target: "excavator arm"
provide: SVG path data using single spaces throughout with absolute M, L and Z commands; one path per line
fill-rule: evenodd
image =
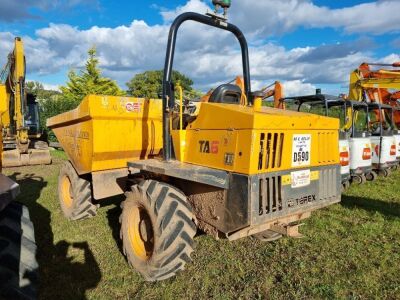
M 285 103 L 280 99 L 284 98 L 284 91 L 282 83 L 276 80 L 273 84 L 262 89 L 263 95 L 263 100 L 265 100 L 271 97 L 273 97 L 274 108 L 285 109 Z
M 400 61 L 392 64 L 378 64 L 364 63 L 360 65 L 358 69 L 354 70 L 350 75 L 349 98 L 353 100 L 376 102 L 384 104 L 388 104 L 396 108 L 400 108 L 400 103 L 397 101 L 400 97 L 400 70 L 396 69 L 396 68 L 400 67 Z M 398 127 L 400 124 L 400 111 L 395 109 L 394 120 Z M 387 69 L 372 70 L 370 66 L 390 67 L 392 69 L 386 70 Z
M 400 61 L 392 64 L 372 64 L 364 63 L 360 65 L 358 69 L 354 70 L 350 75 L 349 98 L 351 99 L 360 101 L 365 100 L 365 94 L 369 97 L 372 102 L 378 102 L 388 104 L 392 93 L 390 90 L 400 91 L 400 70 L 392 69 L 394 70 L 389 70 L 381 69 L 376 71 L 372 71 L 370 66 L 389 66 L 393 68 L 400 67 Z
M 3 110 L 1 111 L 3 124 L 5 132 L 4 136 L 5 140 L 15 139 L 17 147 L 22 153 L 27 153 L 29 144 L 28 129 L 25 125 L 26 104 L 25 81 L 25 60 L 23 43 L 21 38 L 15 38 L 15 43 L 13 51 L 8 56 L 8 62 L 4 71 L 7 75 L 4 82 L 5 87 L 1 96 L 1 106 Z
M 6 64 L 0 74 L 0 108 L 1 120 L 3 127 L 2 135 L 3 139 L 3 146 L 6 151 L 3 152 L 3 166 L 7 167 L 27 165 L 43 164 L 47 164 L 51 163 L 51 156 L 46 142 L 33 140 L 40 138 L 37 114 L 38 109 L 35 97 L 26 93 L 25 85 L 26 65 L 23 42 L 21 38 L 17 37 L 14 42 L 14 48 L 8 55 Z M 28 98 L 30 102 L 30 106 L 28 106 Z

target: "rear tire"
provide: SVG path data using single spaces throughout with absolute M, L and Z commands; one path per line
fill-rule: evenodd
M 59 199 L 62 211 L 66 218 L 73 220 L 79 220 L 94 217 L 97 213 L 98 205 L 92 204 L 92 196 L 91 185 L 89 181 L 80 177 L 75 170 L 70 162 L 68 160 L 61 169 L 58 180 L 58 189 Z
M 366 180 L 368 181 L 372 181 L 377 180 L 375 179 L 379 176 L 378 175 L 375 171 L 371 171 L 371 172 L 365 175 L 366 176 Z
M 121 227 L 120 233 L 123 244 L 123 250 L 129 263 L 133 267 L 148 281 L 160 281 L 175 276 L 178 271 L 184 270 L 186 263 L 191 261 L 190 256 L 194 249 L 195 244 L 193 238 L 196 233 L 197 229 L 194 223 L 194 215 L 185 195 L 177 189 L 167 184 L 152 180 L 146 180 L 137 185 L 133 185 L 130 192 L 126 192 L 126 200 L 121 204 L 122 212 L 120 219 Z
M 381 170 L 380 170 L 379 174 L 384 177 L 386 178 L 387 177 L 391 174 L 391 172 L 389 168 Z
M 0 299 L 36 299 L 37 294 L 38 272 L 38 265 L 36 259 L 36 245 L 34 235 L 33 225 L 29 217 L 29 213 L 26 207 L 19 203 L 13 202 L 5 209 L 0 214 Z
M 346 190 L 349 189 L 350 185 L 350 181 L 348 180 L 342 183 L 342 192 L 348 191 Z
M 361 185 L 363 182 L 363 177 L 360 175 L 356 175 L 352 177 L 352 184 L 354 184 Z

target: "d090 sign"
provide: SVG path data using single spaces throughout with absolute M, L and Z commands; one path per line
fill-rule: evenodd
M 293 155 L 293 161 L 294 163 L 298 162 L 300 163 L 304 162 L 308 162 L 309 160 L 309 152 L 299 151 L 301 152 L 295 152 Z

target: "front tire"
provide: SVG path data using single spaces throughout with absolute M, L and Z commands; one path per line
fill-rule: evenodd
M 193 238 L 196 233 L 192 209 L 183 193 L 175 188 L 164 183 L 152 180 L 146 180 L 137 185 L 133 185 L 130 192 L 126 192 L 126 199 L 122 204 L 122 213 L 120 218 L 121 226 L 121 236 L 123 244 L 123 249 L 129 263 L 133 267 L 148 281 L 159 281 L 172 277 L 179 271 L 184 270 L 186 263 L 191 261 L 190 256 L 194 249 L 194 243 Z
M 91 185 L 89 181 L 79 176 L 70 162 L 68 160 L 61 169 L 58 180 L 58 189 L 59 199 L 62 211 L 65 217 L 71 220 L 79 220 L 94 217 L 97 213 L 98 205 L 92 204 L 92 196 Z
M 36 252 L 37 248 L 34 235 L 33 225 L 30 219 L 29 213 L 27 208 L 18 202 L 11 202 L 0 214 L 0 299 L 37 299 L 38 275 L 38 264 L 36 258 Z

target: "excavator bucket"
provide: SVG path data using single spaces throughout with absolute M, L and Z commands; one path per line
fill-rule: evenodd
M 35 149 L 29 149 L 27 153 L 22 153 L 17 149 L 12 150 L 4 151 L 2 155 L 2 164 L 4 168 L 11 167 L 16 167 L 30 165 L 40 165 L 51 164 L 52 160 L 49 150 Z

